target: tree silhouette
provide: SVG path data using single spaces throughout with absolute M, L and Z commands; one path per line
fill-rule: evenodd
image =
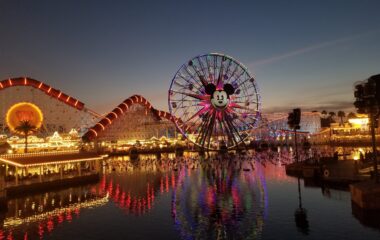
M 349 119 L 354 118 L 356 118 L 356 114 L 352 112 L 350 112 L 347 116 Z
M 337 114 L 340 119 L 340 126 L 341 126 L 345 125 L 343 123 L 343 119 L 345 116 L 345 112 L 343 111 L 338 111 L 338 114 Z
M 36 126 L 32 125 L 29 120 L 22 120 L 19 125 L 15 128 L 15 130 L 23 134 L 24 134 L 25 140 L 25 146 L 24 153 L 27 153 L 28 142 L 28 138 L 29 134 L 36 132 L 37 130 Z
M 329 122 L 331 123 L 335 123 L 334 118 L 336 115 L 336 113 L 334 112 L 330 112 L 328 113 L 329 115 Z

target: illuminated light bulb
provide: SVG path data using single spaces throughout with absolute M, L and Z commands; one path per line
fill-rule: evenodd
M 116 117 L 114 118 L 118 118 L 117 114 L 115 112 L 111 112 L 111 114 L 112 114 Z
M 103 131 L 105 129 L 104 125 L 100 124 L 102 123 L 98 123 L 95 125 L 100 125 Z
M 112 122 L 108 117 L 106 117 L 104 118 L 109 122 L 110 125 Z
M 96 131 L 92 129 L 89 130 L 91 131 L 95 134 L 96 138 L 97 136 L 98 135 Z
M 129 107 L 125 102 L 124 104 L 124 102 L 121 104 L 125 105 L 125 106 L 128 111 Z

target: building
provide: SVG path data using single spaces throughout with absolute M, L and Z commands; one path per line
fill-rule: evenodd
M 320 131 L 311 137 L 311 142 L 315 144 L 324 144 L 343 145 L 347 145 L 370 146 L 371 142 L 370 124 L 368 116 L 365 114 L 357 114 L 356 117 L 350 118 L 347 119 L 347 122 L 330 123 L 330 127 L 324 128 Z M 377 142 L 380 140 L 380 135 L 379 128 L 376 128 L 375 131 Z
M 294 135 L 293 130 L 289 128 L 288 123 L 288 113 L 263 113 L 262 116 L 262 120 L 259 127 L 253 130 L 251 134 L 252 137 L 257 140 L 274 140 L 283 141 L 291 139 L 291 136 Z M 300 129 L 296 130 L 301 134 L 309 136 L 310 135 L 317 133 L 321 130 L 321 126 L 320 113 L 316 112 L 301 112 L 301 116 Z

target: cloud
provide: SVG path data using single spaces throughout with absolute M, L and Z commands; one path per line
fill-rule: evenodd
M 379 30 L 375 29 L 377 30 L 373 30 L 346 37 L 328 41 L 323 42 L 313 45 L 308 46 L 301 48 L 285 53 L 275 56 L 259 60 L 252 62 L 248 65 L 255 67 L 269 64 L 296 56 L 306 53 L 321 49 L 342 43 L 343 43 L 355 40 L 379 32 Z

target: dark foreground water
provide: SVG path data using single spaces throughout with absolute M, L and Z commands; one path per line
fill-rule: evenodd
M 349 192 L 317 187 L 304 187 L 304 180 L 300 180 L 301 202 L 299 202 L 298 179 L 286 176 L 284 168 L 280 165 L 255 163 L 255 170 L 245 171 L 249 169 L 248 165 L 241 167 L 214 164 L 199 166 L 159 165 L 152 161 L 133 165 L 124 160 L 113 160 L 108 162 L 100 182 L 96 184 L 39 194 L 10 200 L 8 204 L 9 211 L 1 215 L 2 227 L 0 234 L 0 239 L 380 239 L 380 215 L 376 215 L 371 218 L 352 208 Z

